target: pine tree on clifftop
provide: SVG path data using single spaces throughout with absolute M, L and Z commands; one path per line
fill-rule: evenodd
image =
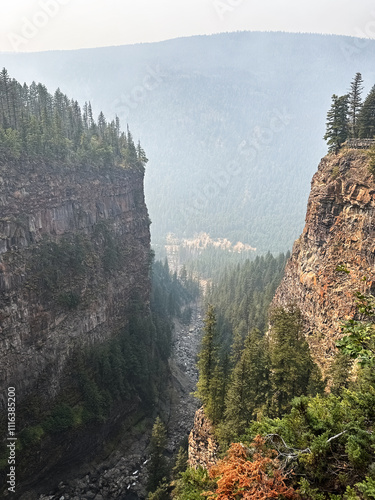
M 373 86 L 370 92 L 366 98 L 361 109 L 361 111 L 358 117 L 359 138 L 373 138 L 375 135 L 375 86 Z
M 327 114 L 326 131 L 324 138 L 327 142 L 329 152 L 337 153 L 342 145 L 347 139 L 349 132 L 348 106 L 349 96 L 347 95 L 338 97 L 335 93 L 332 97 L 332 104 L 330 109 Z
M 357 138 L 359 133 L 358 126 L 358 117 L 361 109 L 362 103 L 362 99 L 361 97 L 363 89 L 363 81 L 361 73 L 357 72 L 351 84 L 351 87 L 349 95 L 348 109 L 349 113 L 349 119 L 350 137 Z

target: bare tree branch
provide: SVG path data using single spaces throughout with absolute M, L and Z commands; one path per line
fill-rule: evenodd
M 345 430 L 340 433 L 330 438 L 325 442 L 328 443 L 333 440 L 339 437 L 347 432 L 347 430 Z
M 269 440 L 279 453 L 278 457 L 282 457 L 286 458 L 287 463 L 292 460 L 296 460 L 301 454 L 308 454 L 312 453 L 310 448 L 306 448 L 302 450 L 290 447 L 286 443 L 282 437 L 278 434 L 266 434 L 266 440 Z M 326 444 L 339 437 L 347 432 L 347 429 L 338 434 L 329 438 L 326 442 Z M 281 441 L 284 449 L 280 449 L 280 448 L 276 442 L 275 444 L 274 437 Z

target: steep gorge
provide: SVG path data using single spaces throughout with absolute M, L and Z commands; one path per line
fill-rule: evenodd
M 295 243 L 291 257 L 287 264 L 284 277 L 273 301 L 274 306 L 287 306 L 292 303 L 297 305 L 302 312 L 305 323 L 305 332 L 314 357 L 326 373 L 336 349 L 335 344 L 341 335 L 340 325 L 346 320 L 352 318 L 356 311 L 354 295 L 355 291 L 373 292 L 375 288 L 375 182 L 368 168 L 368 158 L 365 151 L 344 148 L 338 155 L 330 154 L 321 160 L 318 170 L 313 178 L 303 233 Z M 351 273 L 339 272 L 336 268 L 341 265 L 345 266 Z
M 122 403 L 115 393 L 110 396 L 107 389 L 98 394 L 90 361 L 81 364 L 88 352 L 95 361 L 95 352 L 107 354 L 112 362 L 111 371 L 115 370 L 114 360 L 119 360 L 119 345 L 130 341 L 139 334 L 130 324 L 131 317 L 149 317 L 150 289 L 150 222 L 144 199 L 142 169 L 115 167 L 107 169 L 54 166 L 36 160 L 1 164 L 0 169 L 0 380 L 1 407 L 6 410 L 7 387 L 12 386 L 16 391 L 16 428 L 18 437 L 27 431 L 26 441 L 31 447 L 17 451 L 17 485 L 19 494 L 39 483 L 48 484 L 49 470 L 57 466 L 60 472 L 86 459 L 114 433 L 133 424 L 143 398 L 137 391 L 137 380 L 129 381 L 129 388 L 123 388 Z M 141 353 L 137 362 L 141 363 L 144 356 L 155 359 L 158 355 L 152 335 L 152 328 L 143 323 L 143 337 L 134 339 L 140 348 L 149 345 L 149 354 Z M 2 411 L 1 429 L 6 430 L 5 411 Z M 103 408 L 107 416 L 96 414 L 97 408 Z M 129 355 L 138 356 L 128 344 Z M 8 471 L 4 461 L 2 468 L 3 475 Z M 2 460 L 6 459 L 6 452 L 2 451 Z

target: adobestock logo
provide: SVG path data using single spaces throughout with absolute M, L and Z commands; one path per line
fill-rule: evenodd
M 28 17 L 24 16 L 21 20 L 21 26 L 18 32 L 8 32 L 7 37 L 12 47 L 15 51 L 24 50 L 29 42 L 31 40 L 37 36 L 42 29 L 46 27 L 50 20 L 58 15 L 61 10 L 61 7 L 65 6 L 71 2 L 71 0 L 39 0 L 38 4 L 39 8 L 36 12 Z
M 131 110 L 135 110 L 139 105 L 145 101 L 147 94 L 157 89 L 163 82 L 166 77 L 161 68 L 158 66 L 154 68 L 148 67 L 145 75 L 139 85 L 133 87 L 129 94 L 123 94 L 112 103 L 116 111 L 121 112 L 126 116 L 130 115 Z
M 234 11 L 236 7 L 237 7 L 244 3 L 244 0 L 213 0 L 212 4 L 215 8 L 216 12 L 221 20 L 223 20 L 226 14 Z
M 347 60 L 351 60 L 357 56 L 361 51 L 367 47 L 371 41 L 375 39 L 375 10 L 370 13 L 371 18 L 367 21 L 365 25 L 361 27 L 356 25 L 355 30 L 357 38 L 354 38 L 349 41 L 345 41 L 341 43 L 341 49 L 344 55 Z

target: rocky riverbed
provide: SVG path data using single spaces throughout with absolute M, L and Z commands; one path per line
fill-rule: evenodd
M 195 412 L 200 406 L 199 401 L 191 394 L 195 391 L 198 378 L 198 371 L 196 365 L 198 352 L 202 333 L 203 323 L 199 308 L 194 308 L 193 313 L 192 320 L 189 326 L 182 325 L 178 322 L 175 323 L 175 331 L 173 347 L 173 355 L 171 359 L 170 365 L 172 377 L 172 401 L 170 415 L 167 423 L 168 433 L 168 445 L 167 450 L 171 455 L 175 452 L 184 437 L 187 437 L 193 426 Z
M 28 500 L 34 498 L 41 500 L 104 500 L 108 499 L 121 500 L 139 500 L 144 499 L 146 494 L 145 487 L 147 480 L 147 464 L 149 460 L 148 448 L 150 440 L 150 424 L 144 421 L 139 421 L 137 436 L 133 441 L 127 436 L 125 440 L 120 440 L 117 449 L 113 452 L 103 461 L 89 464 L 80 472 L 79 477 L 60 482 L 57 488 L 48 494 L 43 494 L 38 497 L 23 496 L 21 500 Z M 193 425 L 195 412 L 199 406 L 199 401 L 192 395 L 198 379 L 196 364 L 203 323 L 199 307 L 194 306 L 191 323 L 187 326 L 175 321 L 173 344 L 173 353 L 170 360 L 171 377 L 167 400 L 160 403 L 162 417 L 167 426 L 168 434 L 167 454 L 170 460 L 174 461 L 174 456 L 182 440 L 187 437 Z M 142 426 L 146 427 L 142 433 Z

